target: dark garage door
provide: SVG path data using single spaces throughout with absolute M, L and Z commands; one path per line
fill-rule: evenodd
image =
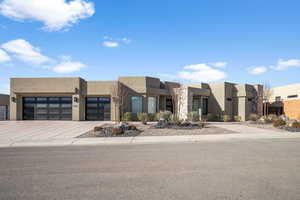
M 106 121 L 110 121 L 111 119 L 111 102 L 109 97 L 87 97 L 86 100 L 86 120 L 93 120 Z
M 72 120 L 72 97 L 24 97 L 23 100 L 23 119 L 26 120 Z

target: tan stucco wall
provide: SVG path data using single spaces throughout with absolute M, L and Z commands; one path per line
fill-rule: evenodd
M 281 97 L 281 100 L 291 100 L 300 99 L 300 82 L 299 84 L 295 84 L 289 85 L 273 88 L 271 89 L 272 93 L 270 100 L 272 102 L 276 100 L 274 99 L 278 96 Z M 291 95 L 298 95 L 298 97 L 296 98 L 291 98 L 293 99 L 286 98 Z
M 9 104 L 9 95 L 4 94 L 0 94 L 0 106 L 8 106 Z
M 284 114 L 291 119 L 300 120 L 300 99 L 296 99 L 298 100 L 291 100 L 283 101 L 283 106 L 284 104 L 283 108 Z

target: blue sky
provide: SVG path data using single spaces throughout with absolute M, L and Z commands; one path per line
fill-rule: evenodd
M 148 1 L 132 0 L 112 0 L 108 1 L 94 0 L 45 0 L 38 2 L 31 0 L 0 0 L 0 93 L 8 93 L 9 77 L 62 77 L 79 76 L 88 80 L 113 80 L 120 76 L 143 75 L 159 77 L 165 80 L 177 80 L 184 83 L 193 82 L 203 82 L 228 81 L 240 83 L 258 83 L 269 82 L 273 87 L 299 82 L 300 68 L 300 1 L 294 0 L 279 1 L 269 0 L 189 0 L 185 1 L 157 0 Z

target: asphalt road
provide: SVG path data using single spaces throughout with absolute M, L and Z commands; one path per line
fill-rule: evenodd
M 82 200 L 91 199 L 115 200 L 119 199 L 140 200 L 176 199 L 181 200 L 193 199 L 214 200 L 238 200 L 242 199 L 253 200 L 300 200 L 300 139 L 292 140 L 265 140 L 222 142 L 211 142 L 191 144 L 166 144 L 144 145 L 97 146 L 63 147 L 8 148 L 0 150 L 0 199 L 20 199 L 24 200 L 45 199 L 78 199 Z

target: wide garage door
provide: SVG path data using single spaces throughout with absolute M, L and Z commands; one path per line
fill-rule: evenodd
M 72 97 L 24 97 L 23 100 L 23 119 L 26 120 L 72 120 Z
M 87 97 L 86 100 L 86 120 L 93 120 L 106 121 L 110 121 L 111 119 L 111 104 L 110 97 Z

